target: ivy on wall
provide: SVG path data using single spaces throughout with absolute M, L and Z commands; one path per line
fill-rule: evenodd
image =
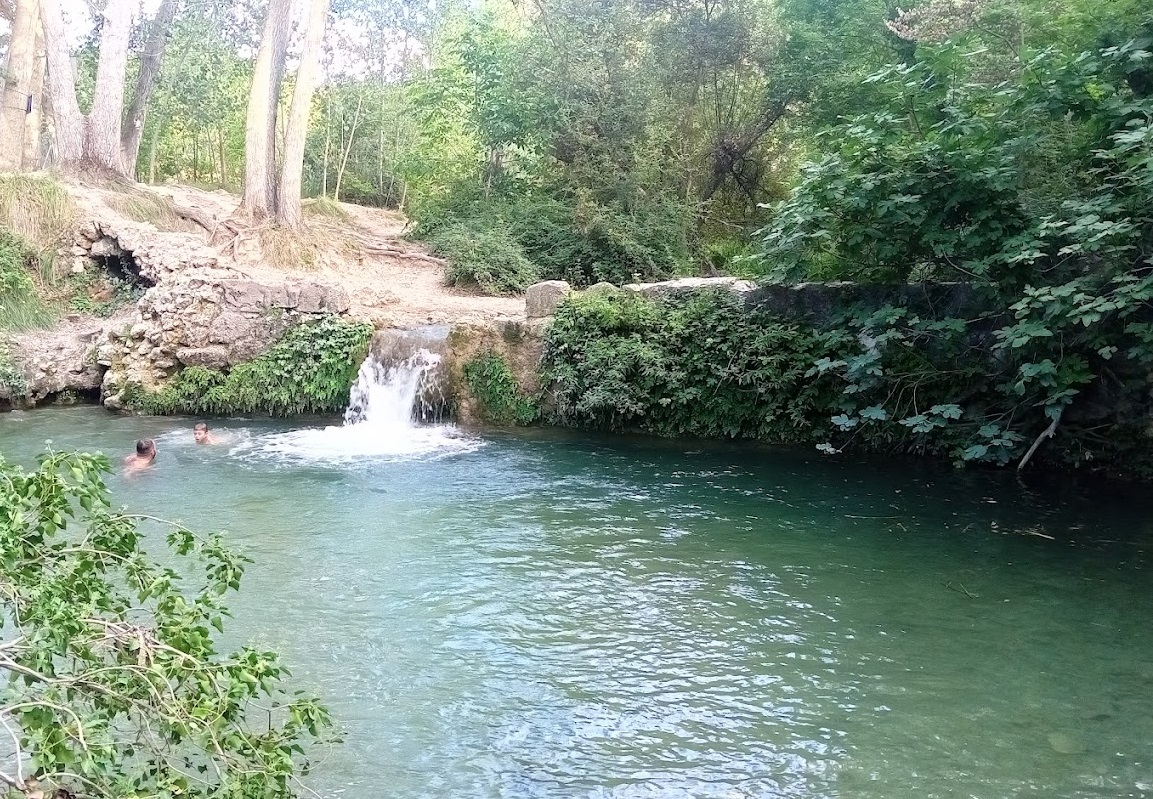
M 138 412 L 157 415 L 187 414 L 193 415 L 260 414 L 283 416 L 307 413 L 332 413 L 344 410 L 351 385 L 366 354 L 374 330 L 370 324 L 347 321 L 331 314 L 316 321 L 302 323 L 289 329 L 284 336 L 263 355 L 225 371 L 201 367 L 189 367 L 179 372 L 159 390 L 151 391 L 135 386 L 127 387 L 124 396 L 125 406 Z

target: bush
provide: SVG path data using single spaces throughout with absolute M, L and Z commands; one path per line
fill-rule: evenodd
M 49 327 L 58 319 L 58 313 L 54 307 L 47 305 L 38 292 L 32 269 L 39 259 L 37 255 L 24 240 L 9 232 L 0 230 L 0 331 L 23 331 Z
M 489 199 L 452 197 L 437 206 L 420 208 L 416 236 L 434 243 L 444 231 L 462 224 L 475 232 L 498 230 L 518 243 L 524 256 L 538 267 L 538 279 L 563 279 L 581 288 L 602 281 L 615 283 L 662 280 L 691 270 L 693 260 L 687 232 L 692 226 L 692 212 L 674 203 L 660 203 L 630 212 L 589 200 L 547 195 L 525 195 Z
M 543 381 L 553 389 L 556 421 L 567 426 L 609 430 L 635 430 L 654 434 L 760 438 L 780 442 L 816 442 L 824 439 L 838 392 L 831 381 L 810 378 L 807 373 L 820 357 L 839 352 L 848 343 L 840 333 L 812 330 L 762 313 L 747 313 L 726 293 L 705 293 L 682 304 L 657 302 L 628 291 L 575 295 L 561 305 L 547 333 L 542 369 Z
M 348 322 L 334 315 L 318 321 L 303 323 L 291 328 L 268 352 L 249 362 L 237 365 L 227 372 L 203 367 L 189 367 L 176 374 L 157 392 L 128 387 L 123 398 L 125 406 L 139 412 L 158 415 L 220 415 L 265 413 L 271 416 L 287 416 L 306 413 L 336 413 L 346 406 L 351 385 L 366 354 L 373 331 L 372 325 Z
M 500 354 L 490 350 L 465 363 L 463 370 L 465 380 L 470 392 L 480 403 L 483 414 L 487 421 L 500 425 L 527 425 L 537 420 L 540 414 L 539 406 L 531 399 L 522 394 L 516 379 L 507 361 Z
M 455 223 L 437 230 L 428 237 L 429 244 L 449 261 L 447 280 L 450 284 L 458 286 L 477 286 L 487 294 L 504 295 L 521 293 L 540 278 L 538 269 L 525 255 L 519 244 L 502 228 L 483 229 L 470 223 Z
M 139 518 L 112 510 L 103 475 L 112 471 L 105 456 L 48 452 L 31 473 L 0 459 L 0 558 L 4 563 L 2 600 L 5 631 L 0 670 L 7 674 L 0 709 L 12 728 L 8 787 L 13 795 L 83 796 L 253 797 L 288 799 L 296 795 L 298 776 L 309 771 L 305 745 L 328 735 L 329 713 L 314 699 L 286 690 L 288 671 L 276 653 L 245 647 L 228 655 L 219 653 L 212 629 L 222 632 L 229 613 L 222 597 L 238 589 L 247 559 L 228 550 L 219 535 L 203 538 L 178 525 L 167 528 L 169 555 L 186 564 L 165 567 L 144 552 Z

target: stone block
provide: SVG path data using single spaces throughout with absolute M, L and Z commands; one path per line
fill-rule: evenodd
M 186 366 L 199 366 L 209 368 L 222 368 L 229 365 L 229 349 L 218 345 L 199 348 L 182 348 L 177 350 L 175 354 L 177 360 Z
M 567 281 L 553 280 L 539 282 L 528 287 L 525 296 L 525 314 L 528 319 L 534 319 L 552 316 L 559 305 L 572 290 L 570 285 Z
M 220 282 L 224 289 L 223 301 L 225 305 L 238 310 L 259 311 L 267 307 L 267 300 L 264 286 L 254 281 L 246 280 L 228 280 Z
M 222 344 L 231 347 L 240 342 L 253 336 L 254 328 L 253 320 L 241 313 L 230 311 L 224 311 L 213 320 L 208 329 L 208 341 L 213 344 Z

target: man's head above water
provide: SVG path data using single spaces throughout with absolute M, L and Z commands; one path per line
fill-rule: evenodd
M 149 468 L 153 462 L 156 456 L 156 450 L 155 443 L 151 438 L 138 439 L 135 446 L 135 453 L 126 457 L 124 463 L 127 470 L 132 472 Z

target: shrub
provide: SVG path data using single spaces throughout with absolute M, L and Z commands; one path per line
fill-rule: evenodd
M 455 223 L 435 231 L 427 240 L 434 249 L 449 260 L 447 280 L 450 284 L 460 286 L 477 286 L 486 293 L 500 295 L 520 293 L 539 279 L 538 269 L 525 255 L 519 244 L 502 228 L 483 229 L 468 223 Z
M 34 286 L 29 268 L 30 260 L 34 257 L 24 242 L 9 232 L 0 230 L 0 297 L 22 293 L 31 292 Z
M 112 470 L 104 455 L 46 453 L 30 473 L 0 458 L 0 554 L 5 566 L 0 582 L 5 630 L 0 669 L 8 675 L 0 699 L 0 713 L 11 722 L 11 773 L 4 776 L 13 795 L 239 797 L 286 799 L 296 795 L 297 777 L 309 770 L 305 745 L 328 735 L 330 715 L 315 699 L 287 691 L 287 670 L 276 653 L 245 647 L 230 654 L 219 653 L 212 628 L 222 633 L 229 613 L 222 597 L 238 589 L 247 559 L 226 549 L 220 536 L 201 537 L 180 526 L 168 526 L 166 540 L 172 558 L 186 563 L 167 567 L 146 555 L 138 518 L 112 509 L 103 476 Z
M 434 244 L 444 232 L 462 225 L 474 232 L 497 230 L 518 244 L 524 256 L 537 266 L 538 279 L 564 279 L 579 287 L 605 281 L 619 284 L 637 280 L 659 280 L 691 270 L 692 258 L 687 232 L 692 226 L 691 212 L 673 203 L 659 203 L 630 212 L 590 200 L 546 195 L 530 195 L 489 199 L 451 198 L 440 206 L 422 208 L 416 235 Z
M 516 379 L 506 359 L 496 352 L 489 350 L 465 363 L 463 370 L 465 380 L 471 394 L 479 401 L 483 414 L 487 421 L 500 425 L 526 425 L 538 420 L 540 413 L 539 406 L 530 398 L 522 394 Z
M 130 386 L 123 397 L 124 406 L 140 412 L 159 415 L 183 414 L 196 415 L 219 415 L 265 413 L 271 416 L 287 416 L 306 413 L 333 413 L 342 410 L 347 403 L 350 387 L 366 354 L 373 328 L 365 323 L 352 323 L 335 316 L 328 316 L 318 321 L 302 323 L 289 329 L 282 339 L 258 358 L 225 371 L 200 367 L 189 367 L 176 374 L 159 391 L 146 391 Z
M 0 229 L 0 330 L 11 331 L 23 331 L 51 326 L 59 316 L 54 308 L 46 304 L 37 292 L 32 270 L 38 259 L 36 254 L 22 238 Z
M 705 293 L 682 304 L 656 302 L 630 291 L 574 295 L 561 305 L 547 333 L 541 376 L 554 393 L 556 421 L 569 426 L 611 430 L 636 430 L 655 434 L 761 438 L 781 442 L 820 441 L 838 393 L 830 381 L 810 379 L 807 373 L 818 358 L 839 351 L 847 343 L 839 333 L 816 331 L 760 313 L 745 313 L 727 293 Z

